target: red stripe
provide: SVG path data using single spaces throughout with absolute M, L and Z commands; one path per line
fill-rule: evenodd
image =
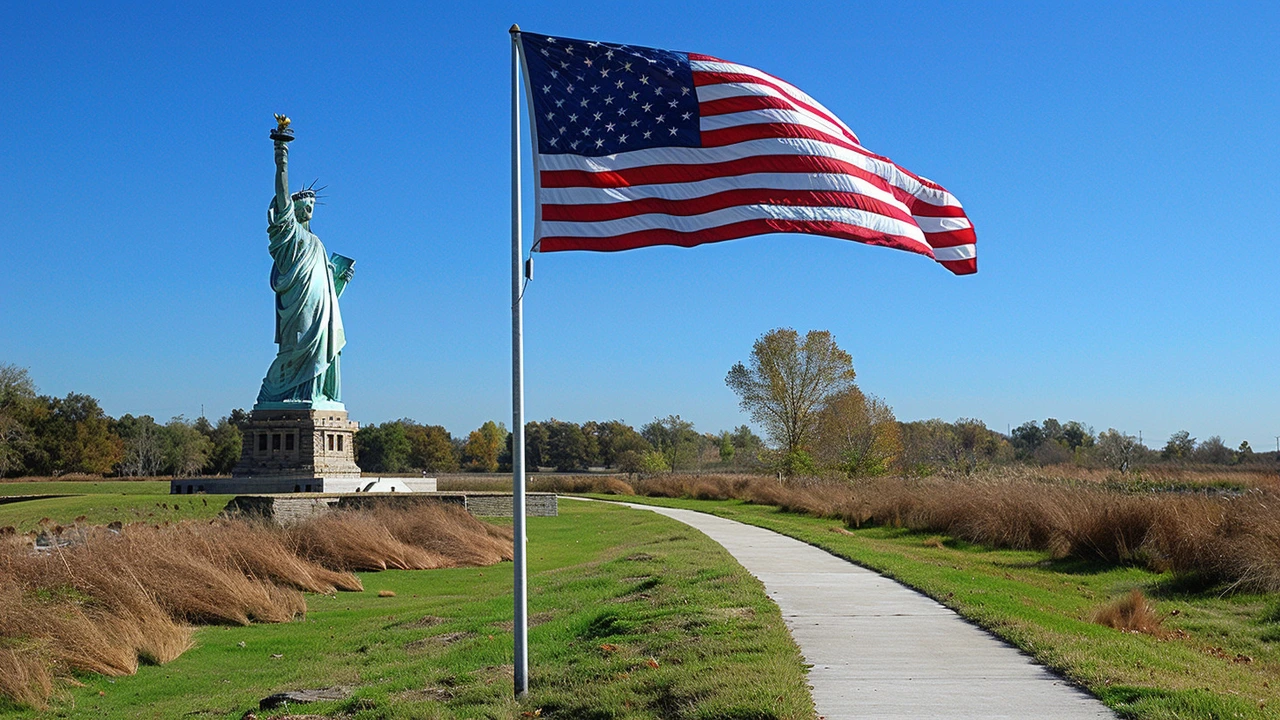
M 702 102 L 699 106 L 700 117 L 708 117 L 718 115 L 756 110 L 769 109 L 795 110 L 799 105 L 773 96 L 764 96 L 748 95 L 724 98 Z
M 698 231 L 684 232 L 667 229 L 652 229 L 613 236 L 588 238 L 563 236 L 542 237 L 539 248 L 544 252 L 579 250 L 610 252 L 660 245 L 686 247 L 771 233 L 800 233 L 826 236 L 857 241 L 866 244 L 893 248 L 933 257 L 929 249 L 908 238 L 880 233 L 855 225 L 826 221 L 802 221 L 775 219 L 758 219 L 728 224 Z
M 976 257 L 964 260 L 946 261 L 939 261 L 945 268 L 957 275 L 962 275 L 973 274 L 977 272 L 976 261 Z
M 950 247 L 972 244 L 976 244 L 976 234 L 972 228 L 966 228 L 966 229 L 942 232 L 926 232 L 925 236 L 931 247 L 937 248 Z
M 833 191 L 784 190 L 761 188 L 748 188 L 721 192 L 701 197 L 679 200 L 655 198 L 604 204 L 543 204 L 542 219 L 547 221 L 596 222 L 656 213 L 675 216 L 693 216 L 741 205 L 773 205 L 803 207 L 836 207 L 856 209 L 914 224 L 912 217 L 901 209 L 877 199 L 856 193 Z
M 912 214 L 922 217 L 968 217 L 962 207 L 950 205 L 944 206 L 936 206 L 924 203 Z
M 828 120 L 838 127 L 843 125 L 827 111 L 800 100 L 789 94 L 787 84 L 780 80 L 774 82 L 752 75 L 737 73 L 730 73 L 695 71 L 693 75 L 695 87 L 729 83 L 758 84 L 770 87 L 786 95 L 791 103 Z M 860 142 L 853 133 L 841 129 L 843 133 L 855 143 Z
M 861 178 L 886 191 L 896 190 L 884 178 L 846 161 L 820 156 L 794 155 L 759 155 L 718 163 L 653 165 L 602 172 L 591 172 L 579 170 L 549 170 L 540 172 L 541 187 L 546 188 L 612 188 L 659 184 L 683 183 L 718 178 L 734 177 L 754 173 L 835 173 Z

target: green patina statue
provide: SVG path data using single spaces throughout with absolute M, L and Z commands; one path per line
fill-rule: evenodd
M 277 354 L 262 383 L 255 409 L 306 409 L 341 410 L 340 354 L 346 342 L 338 299 L 353 275 L 354 260 L 338 255 L 329 256 L 319 238 L 310 231 L 310 224 L 316 202 L 314 184 L 290 195 L 288 177 L 288 144 L 293 138 L 289 118 L 277 115 L 277 129 L 271 133 L 275 149 L 275 195 L 268 210 L 269 251 L 274 261 L 271 276 L 271 286 L 275 293 Z

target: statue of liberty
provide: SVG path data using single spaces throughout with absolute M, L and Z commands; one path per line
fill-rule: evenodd
M 275 150 L 275 195 L 268 210 L 269 251 L 274 261 L 270 281 L 275 294 L 277 355 L 266 373 L 254 409 L 318 409 L 341 410 L 340 354 L 346 342 L 338 299 L 353 275 L 353 261 L 340 255 L 328 255 L 320 239 L 311 232 L 310 225 L 316 203 L 314 184 L 290 195 L 288 176 L 288 142 L 293 139 L 289 118 L 277 115 L 277 129 L 271 133 Z

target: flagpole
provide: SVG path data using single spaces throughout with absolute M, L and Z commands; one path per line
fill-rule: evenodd
M 525 434 L 524 429 L 522 281 L 523 272 L 519 116 L 519 26 L 514 24 L 509 30 L 511 37 L 511 201 L 512 271 L 512 390 L 513 394 L 512 427 L 514 609 L 514 690 L 517 697 L 526 696 L 528 689 L 528 651 L 525 504 Z

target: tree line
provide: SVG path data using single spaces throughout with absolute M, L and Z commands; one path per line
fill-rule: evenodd
M 764 440 L 745 424 L 730 431 L 701 432 L 677 414 L 655 419 L 636 428 L 619 419 L 574 423 L 553 418 L 526 423 L 526 469 L 577 473 L 599 469 L 640 474 L 679 472 L 768 472 L 790 477 L 864 477 L 891 474 L 918 476 L 941 472 L 972 473 L 986 467 L 1013 464 L 1055 465 L 1064 463 L 1126 471 L 1149 465 L 1257 466 L 1278 461 L 1280 453 L 1254 452 L 1246 440 L 1232 450 L 1218 435 L 1199 441 L 1184 430 L 1173 433 L 1161 449 L 1150 448 L 1135 436 L 1112 428 L 1099 432 L 1079 421 L 1029 421 L 1001 434 L 977 419 L 898 421 L 887 402 L 858 388 L 851 355 L 839 347 L 829 332 L 816 330 L 802 336 L 790 328 L 775 328 L 757 339 L 748 360 L 731 366 L 725 382 L 739 396 L 741 408 L 764 430 Z M 26 369 L 0 363 L 0 477 L 87 474 L 134 476 L 227 475 L 239 460 L 247 412 L 239 408 L 214 422 L 177 416 L 162 425 L 148 415 L 109 417 L 92 396 L 73 392 L 61 398 L 40 395 Z M 355 437 L 356 462 L 367 473 L 505 472 L 511 469 L 511 434 L 502 422 L 487 421 L 464 437 L 455 437 L 441 425 L 425 425 L 406 418 L 362 427 Z

